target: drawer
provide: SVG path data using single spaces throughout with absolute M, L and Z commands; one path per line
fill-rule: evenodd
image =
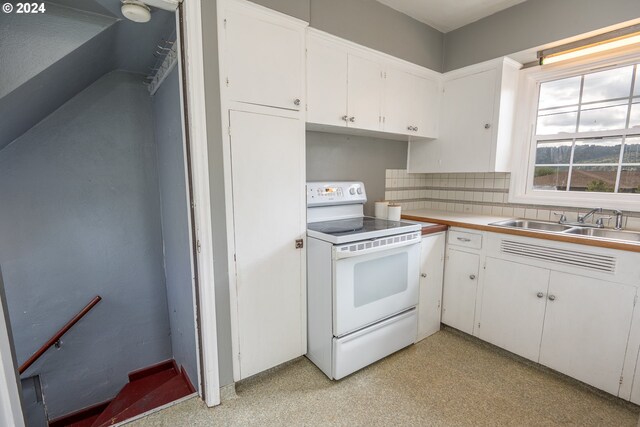
M 482 234 L 476 233 L 465 232 L 454 230 L 449 230 L 448 235 L 448 244 L 453 245 L 476 249 L 482 249 Z

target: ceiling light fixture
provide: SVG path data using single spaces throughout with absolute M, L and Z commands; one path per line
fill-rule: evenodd
M 638 25 L 606 33 L 575 42 L 544 50 L 538 52 L 539 65 L 546 65 L 577 58 L 619 48 L 640 44 L 640 27 Z
M 132 21 L 140 23 L 145 23 L 149 21 L 151 17 L 151 11 L 149 7 L 141 1 L 133 0 L 123 0 L 122 2 L 121 11 L 124 17 Z

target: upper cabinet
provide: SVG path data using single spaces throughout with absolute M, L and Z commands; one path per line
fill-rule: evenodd
M 225 55 L 222 69 L 226 71 L 224 83 L 228 88 L 228 100 L 293 110 L 303 110 L 305 103 L 304 97 L 305 89 L 304 79 L 305 75 L 305 33 L 306 23 L 292 18 L 284 19 L 276 13 L 271 13 L 262 9 L 259 14 L 254 10 L 258 7 L 248 2 L 226 1 L 223 13 Z
M 438 139 L 433 141 L 411 141 L 409 147 L 408 171 L 415 173 L 446 172 L 509 172 L 511 138 L 519 71 L 521 64 L 506 58 L 495 60 L 475 65 L 451 72 L 444 75 L 442 109 Z
M 351 128 L 355 131 L 384 132 L 386 136 L 406 140 L 410 137 L 437 138 L 441 93 L 440 74 L 375 51 L 370 50 L 310 28 L 307 37 L 307 121 L 312 129 L 316 129 L 341 132 Z

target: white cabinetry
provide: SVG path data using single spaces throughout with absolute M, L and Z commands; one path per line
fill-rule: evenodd
M 367 130 L 382 130 L 381 111 L 383 84 L 383 74 L 382 67 L 377 61 L 351 54 L 349 54 L 348 59 L 348 125 L 355 128 Z M 332 96 L 332 93 L 328 93 L 327 96 Z
M 439 119 L 441 92 L 441 74 L 363 47 L 316 30 L 308 29 L 307 34 L 307 119 L 309 129 L 348 133 L 365 133 L 406 140 L 410 137 L 433 138 L 437 136 Z
M 447 172 L 510 172 L 510 149 L 519 69 L 522 65 L 505 57 L 450 72 L 444 75 L 441 119 L 438 139 L 433 141 L 409 141 L 408 170 L 414 173 Z
M 618 393 L 634 306 L 636 291 L 634 287 L 552 270 L 547 299 L 547 306 L 540 355 L 540 363 L 617 396 Z
M 292 112 L 288 116 L 256 110 L 250 111 L 230 111 L 233 205 L 233 215 L 235 226 L 235 270 L 237 294 L 239 367 L 240 380 L 306 353 L 305 252 L 296 248 L 296 241 L 306 235 L 304 148 L 304 122 Z M 256 183 L 267 182 L 279 191 L 256 192 Z M 256 206 L 265 206 L 271 204 L 284 208 L 272 212 L 262 211 L 256 216 Z
M 435 333 L 440 330 L 442 297 L 444 266 L 444 257 L 446 237 L 446 233 L 442 232 L 441 233 L 429 234 L 422 237 L 421 245 L 420 280 L 420 290 L 418 310 L 418 328 L 417 341 L 421 340 Z
M 222 41 L 224 49 L 223 74 L 229 100 L 295 110 L 303 110 L 305 103 L 304 97 L 305 87 L 304 81 L 305 73 L 305 22 L 289 18 L 247 2 L 226 0 L 223 7 L 223 17 L 224 37 Z
M 539 351 L 545 312 L 546 297 L 549 280 L 549 270 L 505 260 L 487 257 L 485 261 L 485 269 L 482 280 L 481 302 L 477 333 L 479 338 L 531 360 L 538 361 Z
M 473 333 L 477 287 L 477 282 L 480 260 L 479 254 L 458 249 L 449 245 L 447 249 L 444 278 L 442 314 L 442 323 L 472 335 Z

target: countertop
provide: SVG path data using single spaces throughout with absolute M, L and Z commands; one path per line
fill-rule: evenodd
M 513 217 L 491 216 L 454 212 L 449 212 L 426 209 L 404 211 L 402 215 L 403 219 L 444 225 L 454 227 L 465 228 L 514 235 L 573 243 L 606 248 L 636 252 L 640 253 L 640 244 L 616 240 L 577 235 L 562 234 L 554 232 L 503 227 L 488 225 L 495 222 L 514 218 Z

